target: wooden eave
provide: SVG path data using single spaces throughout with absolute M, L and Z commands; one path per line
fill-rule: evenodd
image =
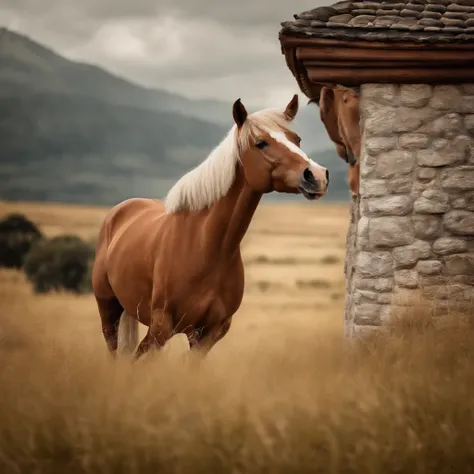
M 474 44 L 459 43 L 425 44 L 404 42 L 392 43 L 361 41 L 348 41 L 318 38 L 307 38 L 285 35 L 280 35 L 282 50 L 289 68 L 297 81 L 302 92 L 310 99 L 319 100 L 320 90 L 323 84 L 339 84 L 349 86 L 359 86 L 365 83 L 438 84 L 474 83 Z

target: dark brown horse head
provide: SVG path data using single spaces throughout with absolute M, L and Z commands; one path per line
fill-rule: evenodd
M 233 105 L 233 115 L 239 137 L 238 141 L 241 147 L 240 160 L 243 166 L 246 181 L 251 188 L 257 192 L 266 193 L 274 191 L 285 193 L 302 194 L 308 200 L 318 199 L 326 193 L 329 182 L 328 170 L 311 160 L 300 147 L 301 140 L 297 133 L 289 128 L 298 111 L 298 95 L 294 95 L 284 110 L 272 109 L 262 110 L 249 115 L 239 98 Z
M 338 155 L 342 158 L 349 164 L 348 175 L 348 182 L 351 192 L 356 195 L 359 195 L 359 178 L 361 143 L 361 135 L 359 125 L 360 116 L 359 113 L 359 90 L 338 86 L 330 87 L 325 85 L 321 90 L 319 101 L 320 116 L 330 138 L 335 144 Z M 316 102 L 312 100 L 309 102 Z

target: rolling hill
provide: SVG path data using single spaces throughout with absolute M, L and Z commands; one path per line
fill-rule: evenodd
M 193 100 L 164 91 L 146 88 L 112 74 L 97 66 L 71 61 L 25 36 L 3 29 L 0 33 L 0 199 L 58 201 L 109 205 L 133 195 L 161 197 L 178 177 L 201 161 L 232 125 L 231 103 L 211 100 Z M 344 181 L 345 165 L 336 155 L 314 110 L 303 106 L 295 124 L 304 141 L 306 150 L 314 149 L 313 158 L 322 164 L 329 164 L 333 183 L 327 199 L 347 199 L 347 193 Z

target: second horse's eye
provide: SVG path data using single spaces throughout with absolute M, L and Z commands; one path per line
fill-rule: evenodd
M 262 140 L 258 140 L 256 143 L 256 147 L 260 149 L 262 149 L 267 146 L 268 146 L 268 143 L 266 141 Z

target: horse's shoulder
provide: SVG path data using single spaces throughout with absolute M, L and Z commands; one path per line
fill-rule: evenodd
M 158 200 L 139 198 L 131 198 L 121 202 L 110 209 L 103 222 L 103 226 L 109 240 L 113 235 L 130 226 L 139 227 L 151 221 L 148 214 L 161 215 L 165 209 L 163 203 Z

